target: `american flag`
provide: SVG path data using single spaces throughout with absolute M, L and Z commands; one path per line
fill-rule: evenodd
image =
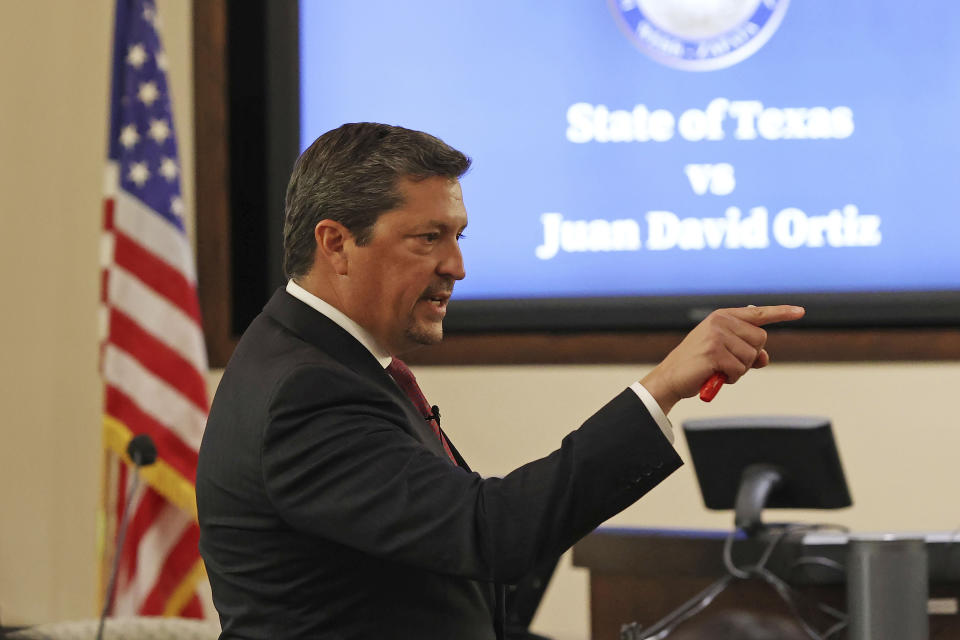
M 180 169 L 166 74 L 167 60 L 158 34 L 159 20 L 153 0 L 117 0 L 108 156 L 106 172 L 102 253 L 101 367 L 105 388 L 103 436 L 105 445 L 103 567 L 109 566 L 118 521 L 130 479 L 125 449 L 133 434 L 150 434 L 158 450 L 158 462 L 142 471 L 145 486 L 133 499 L 125 542 L 121 550 L 116 595 L 112 608 L 113 615 L 164 615 L 208 618 L 209 587 L 197 546 L 199 536 L 194 493 L 197 454 L 208 409 L 205 381 L 207 362 L 197 297 L 193 254 L 185 232 L 179 176 Z

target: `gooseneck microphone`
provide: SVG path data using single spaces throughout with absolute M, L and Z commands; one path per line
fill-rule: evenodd
M 133 479 L 128 489 L 118 533 L 107 591 L 99 622 L 96 640 L 102 640 L 105 620 L 113 600 L 119 563 L 129 518 L 130 505 L 139 483 L 139 469 L 153 464 L 157 458 L 157 451 L 153 440 L 147 434 L 141 434 L 132 438 L 127 447 L 126 451 L 134 465 Z
M 155 444 L 149 435 L 144 434 L 140 434 L 133 437 L 129 443 L 126 451 L 128 455 L 134 463 L 137 468 L 145 467 L 153 464 L 157 458 L 157 452 Z

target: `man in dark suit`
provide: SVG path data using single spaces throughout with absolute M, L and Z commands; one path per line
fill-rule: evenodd
M 557 556 L 606 519 L 630 505 L 680 466 L 665 413 L 680 399 L 695 394 L 701 382 L 718 370 L 733 382 L 750 368 L 767 364 L 762 323 L 799 317 L 803 310 L 787 307 L 724 310 L 709 317 L 645 378 L 619 394 L 563 440 L 558 450 L 501 478 L 484 478 L 473 472 L 440 429 L 410 373 L 395 356 L 442 339 L 442 322 L 454 283 L 465 275 L 458 241 L 468 221 L 458 180 L 470 164 L 464 155 L 428 134 L 377 124 L 349 124 L 323 135 L 298 159 L 287 193 L 284 244 L 288 285 L 276 293 L 246 331 L 226 369 L 215 397 L 200 452 L 197 491 L 203 555 L 226 638 L 429 639 L 492 640 L 503 636 L 503 584 L 518 581 L 532 566 Z

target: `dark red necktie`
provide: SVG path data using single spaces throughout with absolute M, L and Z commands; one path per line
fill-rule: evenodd
M 386 368 L 386 372 L 394 379 L 416 408 L 430 424 L 440 441 L 449 458 L 457 465 L 456 460 L 445 437 L 440 430 L 438 421 L 420 388 L 411 370 L 399 359 L 394 357 L 390 365 Z

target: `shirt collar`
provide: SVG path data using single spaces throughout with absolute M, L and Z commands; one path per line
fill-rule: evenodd
M 378 361 L 383 368 L 388 367 L 392 360 L 391 355 L 384 348 L 380 346 L 370 333 L 334 306 L 314 295 L 290 279 L 286 286 L 286 291 L 291 295 L 314 309 L 345 330 L 366 348 Z

